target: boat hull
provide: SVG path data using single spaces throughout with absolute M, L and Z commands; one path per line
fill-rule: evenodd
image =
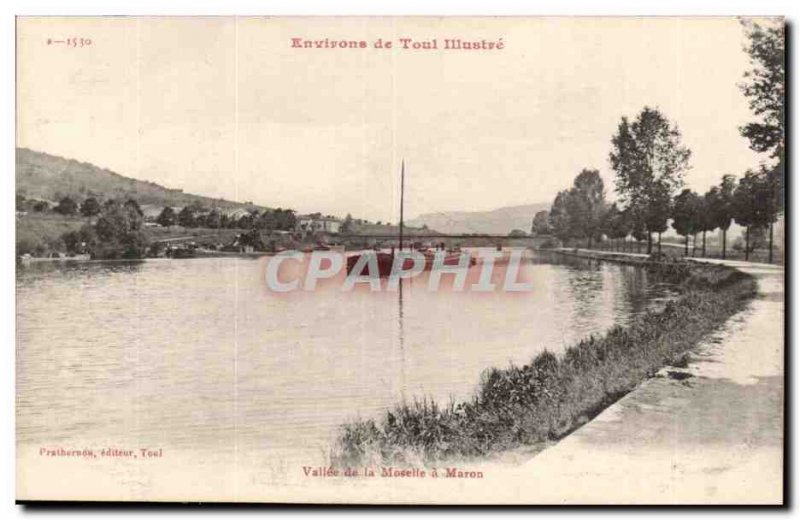
M 380 252 L 369 252 L 351 256 L 347 258 L 347 271 L 348 275 L 369 276 L 369 264 L 365 263 L 361 269 L 361 273 L 354 273 L 354 270 L 361 257 L 365 255 L 376 256 L 378 271 L 380 277 L 387 277 L 391 274 L 394 261 L 394 255 L 390 253 Z M 448 253 L 444 258 L 443 265 L 450 266 L 455 266 L 459 265 L 461 258 L 461 253 Z M 433 252 L 422 253 L 425 259 L 424 270 L 431 270 L 434 264 L 435 256 Z M 413 268 L 415 261 L 411 258 L 404 258 L 402 266 L 403 271 L 407 271 Z M 475 265 L 475 259 L 470 257 L 469 265 Z

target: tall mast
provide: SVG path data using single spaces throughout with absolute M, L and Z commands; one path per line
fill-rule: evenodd
M 404 158 L 401 163 L 401 187 L 400 210 L 399 239 L 399 248 L 402 252 L 403 248 L 404 216 Z

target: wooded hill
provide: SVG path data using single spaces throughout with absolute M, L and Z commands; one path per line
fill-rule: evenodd
M 199 203 L 207 207 L 218 207 L 222 209 L 266 209 L 261 206 L 185 193 L 179 189 L 171 189 L 152 182 L 137 180 L 91 164 L 18 147 L 16 153 L 16 192 L 29 199 L 38 199 L 55 202 L 66 196 L 79 200 L 92 196 L 105 200 L 115 198 L 125 199 L 132 198 L 142 205 L 181 207 L 194 203 Z

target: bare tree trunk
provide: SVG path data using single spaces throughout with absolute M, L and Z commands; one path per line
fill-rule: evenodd
M 648 231 L 647 236 L 647 253 L 648 255 L 652 254 L 652 233 Z
M 689 237 L 688 232 L 687 235 L 685 237 L 685 257 L 688 257 L 689 241 Z
M 770 222 L 769 229 L 769 251 L 768 262 L 771 263 L 773 262 L 773 224 L 774 223 Z
M 727 229 L 723 229 L 722 232 L 722 259 L 726 259 L 726 239 Z
M 661 248 L 661 232 L 658 232 L 658 253 L 660 256 L 662 251 Z
M 697 233 L 694 233 L 693 235 L 692 246 L 692 257 L 695 257 L 696 255 Z
M 703 230 L 702 235 L 703 238 L 701 239 L 703 240 L 702 245 L 702 257 L 705 258 L 706 254 L 706 230 Z
M 745 256 L 745 260 L 749 262 L 750 244 L 750 228 L 749 224 L 746 228 L 746 239 Z

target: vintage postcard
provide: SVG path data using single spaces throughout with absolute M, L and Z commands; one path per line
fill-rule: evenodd
M 37 17 L 16 18 L 16 496 L 19 501 L 90 501 L 369 504 L 780 504 L 784 503 L 785 21 L 781 18 L 693 17 Z

